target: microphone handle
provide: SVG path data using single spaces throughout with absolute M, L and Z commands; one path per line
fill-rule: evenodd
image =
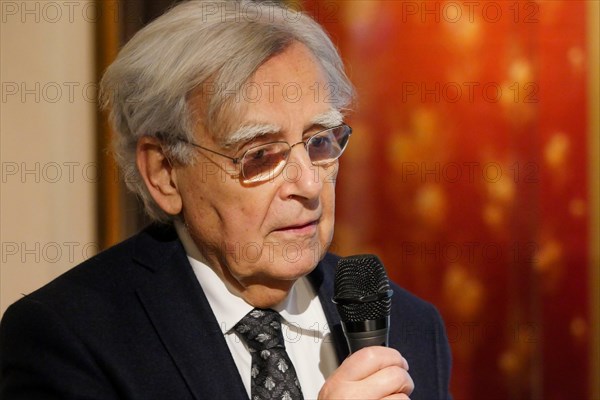
M 351 354 L 365 347 L 372 346 L 383 346 L 387 347 L 389 343 L 389 316 L 382 319 L 356 322 L 352 321 L 342 321 L 342 328 L 348 344 Z

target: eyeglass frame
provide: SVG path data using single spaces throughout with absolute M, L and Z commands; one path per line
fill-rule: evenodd
M 333 130 L 337 128 L 344 127 L 349 130 L 348 137 L 348 141 L 352 133 L 352 129 L 349 125 L 342 123 L 342 124 L 318 131 L 306 139 L 292 144 L 285 141 L 275 141 L 253 146 L 244 151 L 239 157 L 232 157 L 200 145 L 192 141 L 182 139 L 181 141 L 185 143 L 212 153 L 226 158 L 232 161 L 234 165 L 240 165 L 240 174 L 246 179 L 250 179 L 245 177 L 241 162 L 248 152 L 258 147 L 266 146 L 271 144 L 284 143 L 288 145 L 290 154 L 293 147 L 299 144 L 304 144 L 304 148 L 308 151 L 307 148 L 308 144 L 314 137 L 327 131 Z M 333 162 L 340 158 L 347 146 L 347 142 L 346 145 L 337 157 L 327 162 Z M 289 161 L 289 154 L 286 159 L 285 163 L 278 174 L 273 176 L 274 177 L 281 173 Z M 322 164 L 316 164 L 311 159 L 311 165 L 317 166 Z

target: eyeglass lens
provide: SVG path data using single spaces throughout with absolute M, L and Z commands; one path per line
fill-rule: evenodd
M 291 148 L 289 144 L 284 142 L 276 142 L 255 147 L 247 151 L 244 155 L 241 161 L 242 174 L 246 182 L 256 182 L 271 179 L 277 175 L 286 164 Z M 311 137 L 306 144 L 306 148 L 310 159 L 313 165 L 324 165 L 337 159 L 342 153 L 347 145 L 351 130 L 347 125 L 337 127 L 320 132 Z

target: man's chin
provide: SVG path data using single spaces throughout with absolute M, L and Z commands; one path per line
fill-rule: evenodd
M 294 261 L 289 261 L 283 260 L 281 265 L 285 265 L 285 268 L 278 270 L 282 272 L 281 277 L 283 279 L 294 281 L 303 277 L 311 273 L 319 262 L 319 258 L 315 258 L 315 254 L 311 253 L 309 257 L 304 258 Z

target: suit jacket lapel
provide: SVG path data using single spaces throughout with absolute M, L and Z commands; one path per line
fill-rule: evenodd
M 202 399 L 231 398 L 236 399 L 247 398 L 247 394 L 225 340 L 207 300 L 194 274 L 180 242 L 172 229 L 156 228 L 145 232 L 138 238 L 134 259 L 149 271 L 138 287 L 137 294 L 153 326 L 195 398 Z M 229 382 L 220 386 L 219 382 Z

